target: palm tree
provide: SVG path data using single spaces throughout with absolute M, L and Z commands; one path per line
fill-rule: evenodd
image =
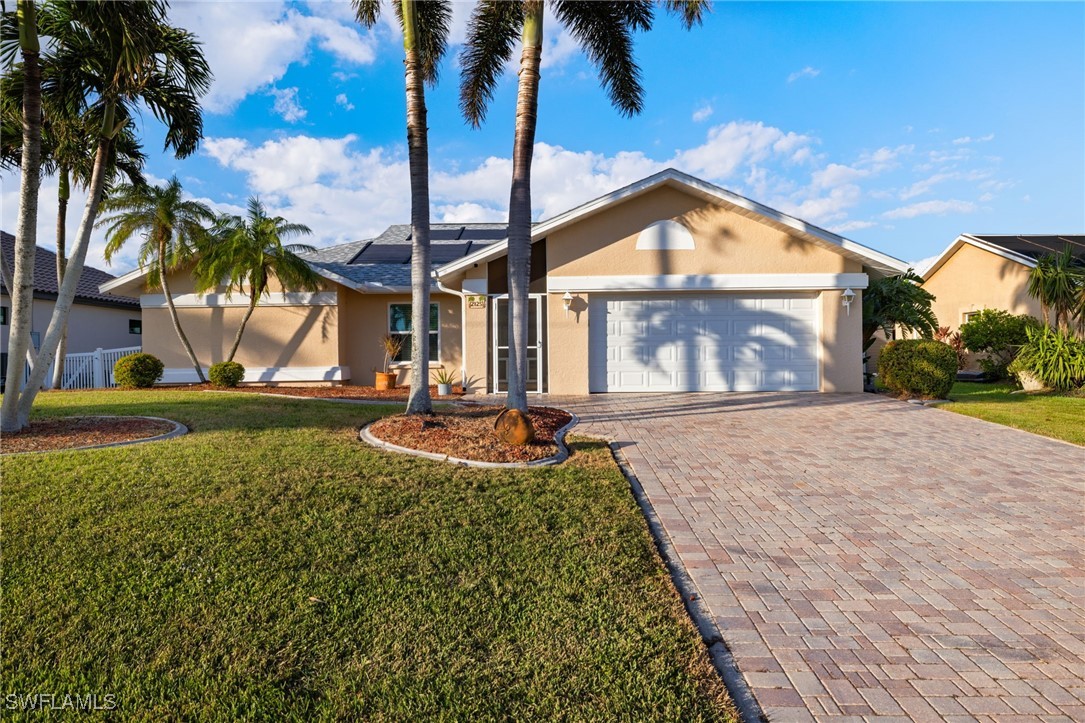
M 108 262 L 136 233 L 144 237 L 138 253 L 139 267 L 150 266 L 147 282 L 152 288 L 161 286 L 175 331 L 201 382 L 206 381 L 200 364 L 180 323 L 169 286 L 169 272 L 190 264 L 207 234 L 207 226 L 214 221 L 214 214 L 205 204 L 184 198 L 181 184 L 174 175 L 164 186 L 123 184 L 110 197 L 101 203 L 101 210 L 112 215 L 102 218 L 96 226 L 108 225 L 105 257 Z
M 431 276 L 429 185 L 428 180 L 428 131 L 426 119 L 424 84 L 436 85 L 438 77 L 438 66 L 445 52 L 451 20 L 451 7 L 448 1 L 432 1 L 400 0 L 393 4 L 403 31 L 409 164 L 411 184 L 412 291 L 411 318 L 412 341 L 411 349 L 410 391 L 406 414 L 432 414 L 432 402 L 429 389 L 429 320 Z M 371 27 L 379 20 L 380 0 L 353 0 L 359 22 L 366 27 Z
M 930 338 L 938 329 L 937 319 L 931 307 L 935 297 L 921 286 L 922 278 L 909 269 L 906 273 L 872 280 L 862 296 L 863 352 L 867 351 L 873 343 L 875 333 L 880 329 L 889 331 L 899 326 L 906 331 L 918 333 L 925 338 Z
M 233 361 L 246 326 L 261 298 L 269 293 L 269 280 L 275 276 L 285 291 L 300 289 L 315 292 L 320 289 L 320 278 L 298 254 L 312 252 L 316 248 L 303 244 L 284 244 L 284 239 L 311 234 L 311 229 L 305 225 L 287 222 L 283 217 L 270 217 L 258 197 L 249 197 L 247 217 L 231 216 L 220 218 L 212 232 L 214 241 L 206 246 L 196 265 L 197 293 L 204 293 L 218 287 L 223 279 L 227 280 L 227 298 L 235 291 L 250 294 L 249 305 L 240 323 L 226 361 Z
M 55 356 L 71 308 L 104 191 L 114 140 L 130 123 L 138 107 L 145 107 L 166 126 L 165 147 L 181 158 L 194 152 L 202 136 L 202 117 L 198 99 L 209 90 L 212 76 L 197 39 L 189 32 L 170 26 L 166 16 L 166 3 L 162 0 L 103 1 L 55 0 L 44 8 L 38 23 L 41 34 L 51 38 L 50 74 L 43 77 L 41 86 L 78 114 L 101 113 L 86 205 L 51 320 L 36 357 L 28 383 L 19 398 L 17 412 L 11 413 L 6 395 L 1 426 L 4 430 L 25 428 L 33 401 Z
M 519 37 L 521 48 L 508 228 L 509 348 L 507 408 L 526 411 L 527 354 L 531 232 L 531 168 L 538 110 L 538 96 L 543 39 L 544 3 L 540 0 L 522 0 L 515 2 L 484 0 L 473 11 L 462 61 L 461 109 L 467 120 L 477 127 L 482 123 L 493 94 Z M 578 1 L 552 0 L 547 4 L 575 38 L 598 71 L 601 82 L 613 105 L 626 117 L 640 113 L 643 105 L 643 89 L 640 83 L 640 70 L 633 58 L 633 33 L 651 28 L 654 9 L 651 0 Z M 699 23 L 709 4 L 706 0 L 666 0 L 664 7 L 680 15 L 687 30 Z
M 1068 245 L 1062 252 L 1046 254 L 1037 260 L 1037 265 L 1030 271 L 1027 288 L 1027 293 L 1041 303 L 1043 321 L 1046 326 L 1052 321 L 1051 314 L 1054 316 L 1053 323 L 1064 334 L 1069 332 L 1072 322 L 1077 318 L 1079 324 L 1083 323 L 1082 313 L 1085 309 L 1085 265 L 1074 256 L 1072 248 Z
M 16 231 L 13 274 L 7 289 L 12 301 L 12 308 L 9 335 L 9 358 L 13 361 L 8 367 L 5 382 L 5 393 L 0 410 L 0 432 L 16 432 L 29 424 L 29 410 L 20 415 L 19 407 L 24 371 L 22 360 L 31 350 L 31 320 L 33 297 L 33 280 L 40 173 L 41 135 L 41 72 L 36 6 L 31 0 L 19 0 L 17 6 L 18 47 L 22 57 L 21 69 L 24 77 L 20 125 L 22 129 L 20 167 L 21 171 L 20 198 Z M 5 19 L 3 31 L 5 42 L 10 38 L 10 21 Z

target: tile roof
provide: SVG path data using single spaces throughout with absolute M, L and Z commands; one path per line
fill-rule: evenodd
M 100 304 L 139 307 L 139 300 L 135 298 L 103 294 L 98 290 L 101 285 L 114 279 L 112 275 L 93 267 L 84 266 L 76 291 L 76 300 Z M 58 293 L 56 274 L 56 254 L 39 246 L 36 249 L 34 269 L 34 286 L 35 294 L 54 298 Z M 0 231 L 0 250 L 3 254 L 5 267 L 14 269 L 15 237 L 9 233 Z M 6 294 L 2 279 L 0 279 L 0 289 Z
M 315 269 L 339 276 L 361 285 L 372 284 L 395 288 L 409 288 L 411 281 L 411 228 L 409 224 L 394 224 L 372 239 L 349 242 L 302 255 Z M 431 224 L 431 241 L 432 265 L 436 267 L 466 255 L 482 247 L 506 239 L 507 223 L 477 223 L 473 224 Z
M 970 234 L 969 235 L 984 242 L 1033 259 L 1037 259 L 1045 254 L 1062 252 L 1069 245 L 1073 250 L 1073 255 L 1080 260 L 1085 261 L 1085 235 L 1004 235 Z

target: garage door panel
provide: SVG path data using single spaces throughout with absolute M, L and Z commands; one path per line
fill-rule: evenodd
M 764 295 L 719 293 L 645 297 L 598 296 L 593 299 L 588 323 L 591 336 L 590 383 L 592 391 L 718 391 L 817 390 L 819 381 L 816 295 Z

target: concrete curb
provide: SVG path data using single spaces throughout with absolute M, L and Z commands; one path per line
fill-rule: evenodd
M 564 440 L 567 432 L 579 422 L 577 415 L 568 410 L 555 407 L 571 415 L 571 420 L 555 433 L 555 443 L 559 450 L 556 455 L 528 462 L 504 463 L 470 460 L 408 448 L 390 443 L 375 437 L 370 430 L 370 426 L 382 420 L 375 420 L 359 430 L 359 439 L 372 446 L 393 452 L 410 455 L 441 462 L 446 462 L 461 466 L 488 469 L 525 469 L 555 465 L 568 459 L 570 452 Z
M 707 649 L 708 654 L 725 684 L 742 720 L 748 723 L 755 723 L 768 720 L 737 665 L 719 627 L 703 602 L 703 598 L 695 583 L 683 566 L 680 557 L 641 484 L 617 443 L 612 440 L 608 442 L 613 457 L 629 483 L 634 496 L 645 518 L 657 548 L 681 597 L 688 614 L 697 628 Z
M 140 415 L 86 415 L 82 418 L 101 419 L 142 419 L 166 422 L 174 425 L 173 430 L 157 436 L 127 441 L 60 449 L 27 451 L 27 452 L 6 453 L 1 456 L 8 457 L 56 453 L 89 450 L 103 449 L 127 446 L 152 442 L 163 441 L 187 434 L 189 430 L 185 425 L 174 420 L 163 418 Z

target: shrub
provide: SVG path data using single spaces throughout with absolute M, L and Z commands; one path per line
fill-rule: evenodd
M 1037 320 L 1027 315 L 1013 315 L 1002 310 L 984 309 L 976 314 L 971 320 L 960 327 L 961 343 L 971 352 L 984 354 L 987 356 L 978 361 L 985 374 L 995 380 L 1007 378 L 1007 366 L 1013 359 L 1018 348 L 1028 341 L 1027 330 L 1037 326 Z
M 890 342 L 882 351 L 878 363 L 879 378 L 891 391 L 921 398 L 946 398 L 955 380 L 957 371 L 957 355 L 951 347 L 943 342 L 926 339 L 909 339 Z
M 957 356 L 957 364 L 958 371 L 965 369 L 968 359 L 968 351 L 964 345 L 959 332 L 950 333 L 950 327 L 939 327 L 934 336 L 935 340 L 947 343 L 955 352 Z
M 1085 340 L 1075 338 L 1071 333 L 1058 331 L 1047 326 L 1039 328 L 1030 328 L 1027 332 L 1027 340 L 1008 369 L 1014 373 L 1029 372 L 1051 388 L 1064 391 L 1074 389 L 1085 385 Z
M 218 387 L 237 387 L 239 383 L 243 380 L 245 373 L 245 368 L 240 363 L 229 361 L 214 364 L 210 367 L 208 377 L 212 385 Z
M 164 374 L 164 363 L 153 355 L 145 353 L 134 353 L 122 357 L 115 363 L 113 371 L 115 383 L 124 388 L 151 388 Z

